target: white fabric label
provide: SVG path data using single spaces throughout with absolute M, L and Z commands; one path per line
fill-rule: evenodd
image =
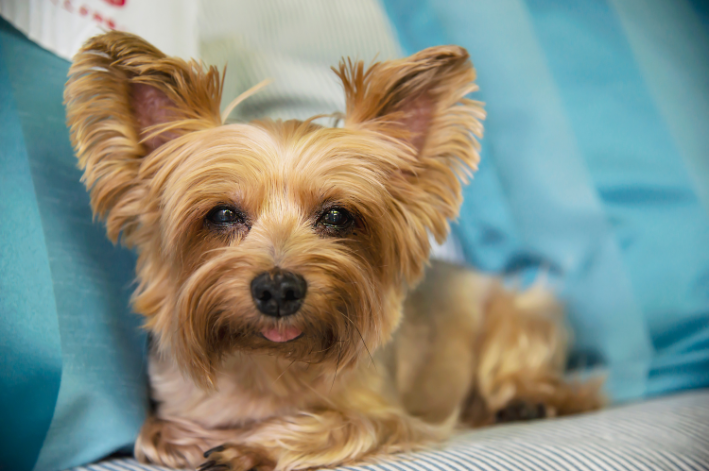
M 38 44 L 61 57 L 70 60 L 88 38 L 109 30 L 115 29 L 140 35 L 167 54 L 186 58 L 198 56 L 197 13 L 200 1 L 192 0 L 0 0 L 0 15 Z

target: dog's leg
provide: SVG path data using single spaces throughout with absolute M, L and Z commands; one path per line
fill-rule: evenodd
M 578 413 L 599 408 L 602 403 L 599 380 L 583 383 L 567 381 L 564 377 L 564 368 L 566 359 L 567 333 L 563 324 L 562 312 L 552 295 L 537 286 L 525 292 L 511 292 L 499 287 L 490 297 L 486 310 L 476 378 L 477 387 L 472 397 L 486 406 L 483 414 L 468 413 L 473 425 L 516 420 L 525 420 Z
M 444 439 L 451 431 L 454 424 L 450 421 L 443 425 L 433 426 L 409 415 L 402 408 L 392 405 L 370 390 L 348 391 L 347 396 L 338 398 L 332 409 L 328 409 L 277 417 L 239 428 L 225 429 L 206 429 L 196 424 L 185 421 L 148 418 L 136 443 L 135 454 L 139 461 L 177 468 L 198 468 L 203 471 L 291 470 L 334 466 L 357 461 L 377 453 L 392 453 L 416 449 L 428 443 Z
M 461 406 L 474 384 L 478 353 L 475 347 L 479 341 L 487 293 L 493 282 L 491 278 L 458 266 L 438 261 L 433 261 L 423 281 L 408 297 L 405 304 L 405 315 L 394 341 L 389 348 L 393 353 L 392 370 L 402 402 L 409 413 L 431 423 L 441 423 L 459 414 Z
M 144 424 L 135 445 L 134 453 L 139 462 L 179 469 L 193 469 L 200 468 L 216 470 L 232 469 L 237 470 L 269 470 L 274 468 L 275 462 L 267 450 L 257 445 L 243 445 L 249 433 L 247 429 L 207 429 L 195 423 L 178 419 L 161 419 L 154 417 L 149 417 Z
M 430 442 L 444 439 L 450 432 L 453 423 L 437 426 L 432 426 L 407 414 L 400 408 L 388 405 L 382 400 L 373 401 L 373 396 L 367 391 L 361 391 L 362 394 L 352 395 L 346 401 L 351 405 L 363 407 L 357 411 L 349 408 L 340 410 L 335 409 L 301 413 L 289 416 L 278 417 L 261 422 L 240 431 L 230 440 L 205 454 L 206 462 L 199 468 L 204 471 L 223 470 L 245 471 L 254 468 L 260 470 L 290 470 L 327 467 L 356 462 L 377 453 L 392 453 L 415 449 Z
M 142 427 L 134 448 L 134 453 L 139 462 L 150 463 L 177 469 L 194 468 L 204 461 L 203 455 L 204 451 L 223 443 L 234 435 L 234 430 L 208 430 L 194 423 L 177 419 L 171 420 L 161 419 L 151 416 L 146 421 Z

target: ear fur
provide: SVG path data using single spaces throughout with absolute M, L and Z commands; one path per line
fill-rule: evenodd
M 457 217 L 462 198 L 462 185 L 479 163 L 479 145 L 475 137 L 482 138 L 482 121 L 486 117 L 481 103 L 464 97 L 479 88 L 474 82 L 476 75 L 466 50 L 457 46 L 440 46 L 426 49 L 407 58 L 374 64 L 365 70 L 363 62 L 342 61 L 335 71 L 343 82 L 347 105 L 345 127 L 373 131 L 400 146 L 398 153 L 402 160 L 397 162 L 398 173 L 387 183 L 389 190 L 398 203 L 396 210 L 402 225 L 408 226 L 407 239 L 398 241 L 401 252 L 399 269 L 411 281 L 420 275 L 430 249 L 428 234 L 432 233 L 438 242 L 445 240 L 449 230 L 448 221 Z
M 84 173 L 83 180 L 90 192 L 92 207 L 95 215 L 106 219 L 108 237 L 116 242 L 121 232 L 127 244 L 131 244 L 130 235 L 134 230 L 142 202 L 140 197 L 138 173 L 142 158 L 169 140 L 187 133 L 221 125 L 220 108 L 222 80 L 216 67 L 206 68 L 201 64 L 168 57 L 148 43 L 134 35 L 115 31 L 91 38 L 77 54 L 69 71 L 64 97 L 71 140 Z
M 343 82 L 346 98 L 346 126 L 376 122 L 381 125 L 384 120 L 399 127 L 401 132 L 409 134 L 406 138 L 418 152 L 422 151 L 429 134 L 436 130 L 435 117 L 449 111 L 452 106 L 459 104 L 466 107 L 465 111 L 477 119 L 485 119 L 481 103 L 465 99 L 466 95 L 478 89 L 474 82 L 476 75 L 466 50 L 457 46 L 441 46 L 426 49 L 407 58 L 374 64 L 365 71 L 363 62 L 342 61 L 335 71 Z M 475 120 L 470 122 L 469 131 L 479 134 L 483 127 Z

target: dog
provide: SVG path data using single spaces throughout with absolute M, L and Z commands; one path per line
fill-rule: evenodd
M 465 96 L 477 90 L 475 71 L 464 48 L 452 46 L 433 47 L 403 59 L 375 63 L 366 68 L 361 61 L 343 60 L 334 71 L 343 85 L 347 108 L 340 128 L 317 125 L 314 119 L 226 124 L 220 110 L 223 76 L 215 67 L 168 57 L 136 35 L 111 31 L 88 41 L 75 57 L 65 91 L 68 126 L 95 215 L 105 221 L 108 238 L 137 250 L 137 288 L 132 300 L 133 309 L 143 317 L 152 342 L 148 368 L 154 409 L 138 436 L 134 453 L 141 462 L 208 470 L 291 470 L 351 464 L 376 455 L 412 450 L 446 439 L 458 426 L 481 426 L 497 422 L 571 414 L 598 408 L 603 401 L 597 384 L 565 381 L 563 373 L 568 340 L 559 303 L 539 285 L 525 291 L 507 290 L 499 279 L 438 261 L 429 265 L 430 237 L 444 241 L 461 205 L 461 188 L 478 164 L 484 105 Z

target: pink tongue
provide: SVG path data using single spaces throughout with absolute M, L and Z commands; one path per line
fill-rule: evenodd
M 285 342 L 292 340 L 301 335 L 302 331 L 294 327 L 287 327 L 284 329 L 265 329 L 261 332 L 264 337 L 272 342 L 276 342 L 280 343 Z

